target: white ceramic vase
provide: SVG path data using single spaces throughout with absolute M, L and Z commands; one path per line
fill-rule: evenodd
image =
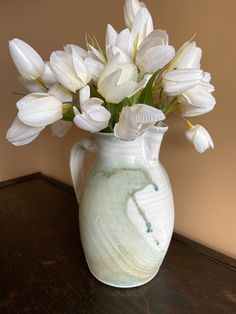
M 92 274 L 100 281 L 111 286 L 123 288 L 134 287 L 145 284 L 156 275 L 165 256 L 172 236 L 174 219 L 174 210 L 171 186 L 165 170 L 159 161 L 159 151 L 163 136 L 168 127 L 163 125 L 158 127 L 153 127 L 133 141 L 125 141 L 115 138 L 113 134 L 100 133 L 96 134 L 93 140 L 83 140 L 73 146 L 70 163 L 73 182 L 79 205 L 79 218 L 81 239 L 87 263 Z M 84 181 L 82 172 L 83 161 L 86 150 L 91 151 L 97 155 L 96 159 Z

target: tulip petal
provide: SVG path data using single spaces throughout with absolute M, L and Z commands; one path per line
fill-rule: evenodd
M 55 96 L 57 99 L 63 103 L 70 102 L 72 102 L 73 96 L 72 98 L 72 93 L 67 89 L 63 87 L 63 86 L 58 83 L 56 83 L 49 89 L 48 94 Z
M 153 30 L 153 25 L 152 18 L 149 12 L 146 8 L 141 8 L 137 13 L 134 18 L 134 19 L 131 30 L 131 34 L 134 40 L 134 42 L 137 38 L 138 35 L 138 46 Z
M 99 53 L 101 52 L 92 46 L 93 45 L 88 44 L 88 46 L 91 51 L 98 60 L 105 64 L 106 63 L 106 59 L 103 54 Z
M 125 29 L 121 31 L 117 37 L 117 39 L 115 43 L 115 45 L 118 49 L 122 51 L 131 58 L 133 58 L 134 50 L 134 41 L 129 30 L 130 29 Z
M 88 58 L 86 57 L 90 57 L 89 56 L 88 52 L 84 49 L 76 45 L 72 44 L 67 44 L 64 49 L 66 53 L 67 52 L 71 53 L 73 49 L 73 51 L 77 54 L 83 59 Z
M 58 121 L 52 124 L 51 127 L 52 135 L 60 138 L 65 136 L 72 127 L 73 125 L 73 123 L 69 121 L 59 120 Z
M 107 27 L 106 34 L 105 43 L 106 47 L 115 45 L 116 40 L 118 35 L 117 31 L 111 26 L 113 25 L 108 24 Z
M 181 105 L 181 112 L 183 116 L 187 117 L 191 117 L 201 115 L 210 112 L 214 107 L 216 103 L 216 101 L 214 97 L 207 91 L 203 89 L 201 89 L 197 86 L 196 88 L 191 89 L 178 97 L 178 101 Z
M 20 99 L 16 104 L 17 109 L 19 110 L 27 103 L 29 103 L 37 99 L 39 99 L 43 97 L 47 97 L 49 95 L 46 93 L 31 93 L 33 94 L 29 94 Z
M 139 50 L 147 50 L 157 45 L 168 45 L 168 43 L 169 41 L 167 32 L 164 30 L 154 30 L 144 39 L 140 45 Z
M 119 82 L 122 70 L 120 69 L 119 69 L 111 74 L 99 84 L 99 88 L 98 91 L 107 101 L 115 104 L 121 102 L 122 100 L 130 95 L 132 95 L 137 83 L 133 81 L 128 81 L 120 84 L 117 82 Z
M 51 69 L 49 62 L 45 62 L 44 67 L 44 71 L 42 75 L 41 74 L 41 79 L 42 79 L 46 86 L 50 88 L 53 85 L 57 83 L 58 83 L 58 82 L 52 70 Z
M 50 61 L 50 66 L 52 69 L 58 81 L 64 86 L 70 90 L 75 93 L 77 90 L 81 89 L 84 85 L 83 81 L 78 77 L 76 72 L 75 71 L 71 55 L 63 51 L 55 51 L 51 54 Z
M 179 69 L 181 70 L 176 70 L 164 73 L 163 76 L 163 82 L 164 90 L 168 95 L 172 96 L 176 96 L 181 94 L 197 85 L 201 80 L 203 77 L 203 71 L 198 69 Z
M 86 113 L 88 113 L 91 119 L 97 122 L 102 123 L 106 122 L 110 119 L 111 115 L 109 111 L 105 108 L 102 106 L 97 105 L 93 105 L 93 107 L 89 110 L 86 111 Z
M 175 63 L 176 68 L 180 69 L 189 68 L 200 68 L 200 62 L 202 54 L 202 50 L 198 47 L 196 47 L 196 43 L 194 42 L 190 42 L 192 43 L 187 44 L 185 48 L 181 54 L 179 56 L 176 61 L 176 65 Z
M 94 59 L 89 57 L 84 60 L 84 63 L 90 73 L 91 73 L 93 82 L 94 82 L 96 85 L 102 72 L 104 68 L 104 64 Z
M 80 91 L 79 94 L 80 104 L 82 104 L 87 101 L 89 100 L 90 96 L 90 89 L 88 85 L 84 86 Z
M 44 68 L 44 63 L 42 59 L 38 53 L 29 45 L 23 41 L 19 39 L 15 38 L 9 42 L 9 48 L 12 59 L 15 65 L 22 77 L 28 80 L 34 80 L 41 76 L 43 74 Z
M 138 79 L 138 70 L 136 66 L 134 64 L 130 63 L 124 63 L 120 65 L 119 64 L 118 68 L 121 69 L 121 74 L 119 80 L 119 84 L 129 81 L 135 81 L 135 83 Z
M 135 121 L 134 117 L 135 113 L 133 112 L 132 111 L 130 107 L 127 106 L 123 108 L 119 118 L 119 121 L 116 125 L 115 123 L 114 131 L 114 135 L 118 138 L 124 140 L 132 140 L 138 137 L 139 133 L 138 127 L 138 123 Z
M 135 111 L 135 120 L 139 123 L 151 124 L 155 123 L 159 121 L 165 120 L 166 117 L 162 111 L 156 108 L 152 107 L 148 105 L 142 104 L 137 104 L 131 107 L 132 112 L 133 111 Z
M 46 92 L 46 89 L 36 80 L 27 80 L 25 79 L 21 76 L 19 76 L 18 79 L 22 86 L 24 86 L 26 90 L 30 92 L 31 93 L 42 93 Z
M 118 52 L 120 56 L 120 63 L 130 63 L 132 62 L 132 58 L 127 54 L 123 51 L 117 47 L 115 46 L 108 46 L 106 50 L 106 54 L 108 62 L 110 62 L 111 58 L 112 59 Z
M 82 112 L 87 111 L 85 112 L 90 112 L 90 111 L 95 109 L 93 108 L 99 108 L 97 107 L 101 108 L 100 107 L 103 103 L 103 101 L 102 100 L 98 98 L 93 97 L 88 100 L 84 102 L 81 102 L 80 105 Z
M 194 144 L 195 148 L 199 153 L 203 153 L 204 152 L 209 148 L 214 148 L 214 145 L 212 139 L 210 135 L 204 127 L 200 125 L 196 125 L 189 129 L 185 132 L 186 137 L 190 142 Z
M 74 107 L 74 111 L 75 115 L 74 120 L 73 120 L 76 126 L 82 129 L 89 131 L 93 133 L 98 132 L 107 127 L 110 118 L 110 114 L 104 107 L 98 106 L 97 107 L 97 108 L 89 113 L 86 112 L 80 113 L 77 108 Z
M 91 75 L 88 71 L 84 63 L 82 57 L 81 59 L 80 53 L 75 45 L 72 45 L 70 46 L 72 55 L 72 60 L 74 67 L 75 71 L 77 75 L 82 81 L 85 86 L 91 79 Z
M 125 23 L 128 28 L 131 28 L 133 23 L 134 18 L 137 13 L 141 7 L 145 7 L 145 5 L 137 0 L 127 0 L 125 1 L 124 10 L 124 17 Z
M 132 93 L 133 94 L 130 94 L 126 97 L 130 97 L 132 96 L 145 87 L 151 77 L 151 75 L 150 74 L 146 74 L 142 80 L 138 83 L 137 84 L 135 87 L 135 88 Z
M 19 107 L 18 118 L 24 123 L 30 126 L 35 127 L 43 127 L 53 123 L 62 118 L 62 106 L 61 102 L 57 100 L 54 96 L 36 97 L 32 99 L 32 94 L 27 96 L 32 100 L 28 101 L 29 100 L 22 101 Z
M 40 133 L 44 128 L 45 127 L 37 128 L 31 127 L 21 122 L 18 117 L 16 117 L 6 135 L 7 140 L 16 146 L 26 145 L 27 144 L 33 141 Z
M 173 58 L 175 54 L 175 50 L 172 46 L 168 46 L 160 45 L 161 46 L 156 46 L 149 49 L 144 53 L 142 53 L 142 51 L 138 52 L 136 60 L 136 62 L 139 68 L 142 73 L 153 73 L 160 69 L 170 62 Z
M 120 55 L 121 54 L 117 53 L 112 58 L 105 66 L 102 72 L 98 82 L 98 85 L 99 87 L 99 83 L 102 81 L 112 73 L 118 69 L 118 67 L 120 60 Z

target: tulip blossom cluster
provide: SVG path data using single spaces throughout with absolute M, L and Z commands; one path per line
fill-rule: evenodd
M 50 126 L 53 134 L 62 137 L 74 126 L 93 133 L 100 132 L 113 133 L 117 138 L 128 141 L 133 140 L 142 134 L 148 129 L 162 121 L 166 120 L 170 113 L 183 119 L 187 126 L 186 137 L 195 147 L 197 151 L 201 153 L 214 146 L 209 133 L 201 125 L 193 125 L 187 118 L 201 115 L 207 113 L 215 107 L 215 99 L 212 95 L 214 88 L 211 82 L 211 74 L 203 71 L 200 64 L 202 51 L 193 40 L 188 41 L 176 52 L 174 47 L 170 45 L 167 32 L 159 29 L 154 29 L 152 17 L 144 3 L 137 0 L 126 0 L 124 6 L 124 19 L 126 28 L 118 32 L 109 23 L 107 26 L 104 46 L 101 47 L 95 37 L 86 36 L 86 49 L 77 45 L 69 44 L 64 46 L 63 50 L 53 51 L 48 61 L 44 61 L 41 57 L 30 45 L 19 39 L 14 39 L 9 42 L 10 55 L 20 75 L 18 80 L 29 93 L 16 102 L 18 114 L 7 133 L 7 139 L 16 146 L 27 144 L 36 138 L 45 127 Z

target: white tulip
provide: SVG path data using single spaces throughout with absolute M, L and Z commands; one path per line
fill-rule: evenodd
M 145 7 L 145 4 L 142 2 L 137 1 L 139 0 L 127 0 L 125 1 L 124 10 L 124 18 L 126 26 L 131 29 L 134 19 L 135 16 L 139 10 L 143 7 Z
M 202 50 L 198 47 L 196 46 L 196 42 L 192 42 L 184 44 L 183 49 L 179 55 L 177 53 L 176 57 L 177 58 L 173 60 L 173 63 L 172 68 L 180 69 L 184 69 L 191 68 L 200 69 L 200 62 L 202 54 Z
M 155 30 L 149 34 L 144 40 L 139 47 L 136 59 L 136 63 L 142 73 L 153 73 L 162 68 L 172 60 L 175 54 L 175 50 L 172 46 L 168 45 L 168 35 L 166 31 L 160 30 Z
M 190 127 L 185 133 L 187 139 L 194 145 L 197 152 L 202 153 L 206 151 L 206 150 L 210 148 L 214 148 L 214 145 L 211 137 L 207 130 L 202 126 L 201 125 L 197 125 L 191 126 L 190 124 Z
M 44 128 L 45 127 L 39 127 L 41 128 L 35 127 L 31 127 L 21 122 L 18 117 L 16 117 L 8 131 L 6 135 L 7 140 L 16 146 L 19 146 L 27 144 L 34 140 L 40 133 Z
M 166 119 L 164 113 L 160 110 L 150 106 L 143 104 L 137 104 L 130 107 L 127 106 L 122 109 L 119 119 L 119 122 L 115 125 L 114 132 L 115 136 L 123 140 L 133 140 L 136 138 L 146 130 L 155 124 L 159 121 Z
M 53 123 L 62 118 L 62 103 L 57 99 L 53 96 L 51 96 L 46 93 L 34 93 L 28 95 L 24 97 L 19 101 L 17 103 L 17 107 L 19 111 L 18 113 L 18 117 L 23 123 L 28 125 L 32 127 L 44 127 L 48 125 Z
M 19 39 L 16 38 L 10 41 L 9 42 L 9 48 L 12 59 L 16 67 L 23 78 L 27 80 L 34 80 L 38 78 L 43 74 L 44 70 L 44 63 L 42 59 L 38 53 L 29 45 L 23 41 Z
M 58 120 L 58 121 L 52 124 L 51 127 L 52 135 L 60 138 L 65 136 L 72 127 L 73 125 L 74 124 L 70 121 Z
M 80 113 L 78 109 L 75 107 L 73 107 L 75 116 L 73 121 L 77 127 L 81 128 L 81 129 L 89 131 L 93 133 L 98 132 L 107 127 L 111 116 L 110 112 L 105 108 L 102 105 L 103 101 L 101 99 L 95 98 L 89 98 L 90 96 L 90 91 L 89 86 L 85 86 L 80 92 L 80 106 L 82 113 Z
M 203 71 L 199 69 L 180 69 L 172 71 L 168 72 L 163 73 L 163 84 L 164 90 L 168 95 L 172 96 L 176 96 L 181 94 L 192 88 L 200 83 L 200 82 L 203 78 Z
M 119 52 L 120 56 L 120 60 L 123 62 L 132 62 L 134 54 L 134 44 L 135 44 L 130 32 L 128 28 L 123 30 L 118 34 L 110 24 L 108 24 L 106 34 L 106 52 L 107 60 L 109 61 L 115 54 Z
M 181 105 L 180 107 L 181 113 L 184 117 L 191 117 L 201 115 L 207 113 L 213 109 L 216 103 L 215 99 L 212 95 L 207 88 L 199 84 L 199 85 L 196 86 L 183 93 L 183 94 L 177 97 L 178 101 Z
M 61 84 L 74 93 L 79 90 L 88 83 L 91 79 L 91 75 L 86 66 L 81 56 L 81 51 L 73 45 L 67 45 L 64 51 L 56 51 L 51 54 L 50 61 L 50 65 L 57 79 Z
M 143 88 L 146 84 L 150 76 L 146 76 L 143 80 L 138 83 L 138 72 L 137 68 L 134 64 L 128 63 L 120 63 L 120 54 L 118 53 L 108 62 L 104 68 L 103 72 L 102 72 L 98 82 L 98 91 L 106 100 L 108 102 L 116 104 L 122 101 L 125 97 L 130 97 Z
M 132 35 L 134 41 L 136 42 L 137 40 L 137 46 L 139 46 L 144 39 L 153 31 L 153 23 L 152 18 L 149 12 L 146 8 L 141 8 L 137 13 L 134 18 L 133 23 L 131 29 L 131 37 Z

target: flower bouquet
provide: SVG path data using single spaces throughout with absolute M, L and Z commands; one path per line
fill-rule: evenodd
M 36 138 L 50 124 L 53 134 L 62 137 L 74 126 L 95 134 L 95 141 L 85 140 L 74 146 L 71 157 L 71 167 L 73 182 L 80 205 L 80 228 L 82 243 L 90 270 L 99 280 L 113 286 L 124 287 L 132 287 L 145 283 L 155 276 L 166 253 L 173 229 L 173 204 L 171 190 L 167 176 L 158 160 L 158 154 L 163 134 L 167 129 L 166 122 L 170 113 L 182 119 L 186 126 L 185 135 L 200 154 L 213 146 L 212 138 L 202 125 L 192 125 L 188 118 L 205 114 L 215 107 L 215 98 L 211 95 L 215 88 L 210 84 L 211 75 L 200 68 L 202 51 L 191 38 L 177 51 L 170 45 L 167 31 L 154 29 L 152 18 L 145 4 L 136 0 L 125 0 L 124 17 L 126 28 L 118 32 L 108 23 L 104 45 L 99 44 L 96 37 L 86 36 L 86 48 L 71 44 L 66 45 L 63 50 L 52 52 L 49 61 L 44 62 L 40 56 L 31 46 L 19 39 L 13 39 L 9 43 L 11 57 L 20 74 L 19 80 L 29 93 L 24 95 L 17 103 L 18 114 L 7 133 L 7 139 L 16 146 L 27 144 Z M 85 150 L 93 151 L 98 154 L 98 161 L 91 171 L 89 177 L 82 187 L 80 174 Z

